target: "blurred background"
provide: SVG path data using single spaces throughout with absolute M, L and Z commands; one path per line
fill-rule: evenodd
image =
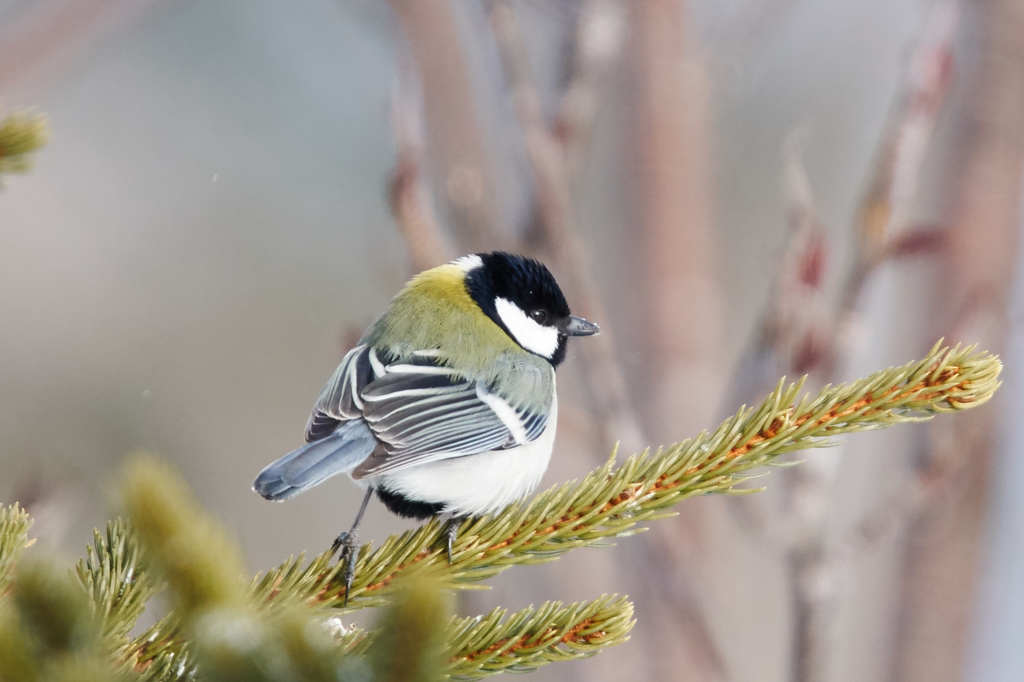
M 537 680 L 666 680 L 863 681 L 1020 680 L 1024 673 L 1024 459 L 1015 444 L 1024 392 L 1023 302 L 1017 278 L 1024 150 L 1024 5 L 1017 0 L 636 0 L 307 0 L 285 4 L 264 0 L 0 0 L 0 116 L 30 105 L 47 114 L 53 134 L 28 175 L 4 178 L 0 209 L 0 501 L 22 500 L 36 517 L 35 536 L 72 558 L 116 507 L 109 493 L 121 460 L 138 449 L 156 452 L 180 467 L 205 505 L 236 533 L 255 572 L 302 550 L 318 552 L 352 519 L 359 494 L 340 479 L 280 506 L 268 504 L 249 490 L 261 465 L 300 443 L 309 407 L 339 358 L 412 272 L 469 251 L 504 247 L 540 257 L 553 268 L 575 311 L 602 323 L 603 335 L 573 347 L 562 372 L 559 438 L 547 485 L 580 476 L 605 459 L 616 440 L 628 451 L 693 435 L 767 392 L 781 375 L 809 374 L 812 388 L 917 358 L 940 337 L 977 343 L 1004 356 L 1007 382 L 990 406 L 928 424 L 848 437 L 793 469 L 771 471 L 759 496 L 690 499 L 646 534 L 501 575 L 491 591 L 462 595 L 461 612 L 626 591 L 637 601 L 639 622 L 630 642 L 593 659 L 547 667 Z M 408 527 L 374 504 L 363 527 L 366 540 Z

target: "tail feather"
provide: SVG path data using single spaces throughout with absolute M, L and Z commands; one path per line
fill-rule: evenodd
M 282 501 L 319 484 L 337 474 L 350 472 L 372 453 L 378 442 L 363 420 L 357 419 L 343 424 L 327 437 L 300 447 L 281 457 L 264 468 L 257 477 L 252 489 L 268 500 Z

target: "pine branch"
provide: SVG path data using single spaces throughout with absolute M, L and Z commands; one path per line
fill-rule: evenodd
M 194 660 L 183 647 L 167 648 L 155 654 L 142 665 L 136 665 L 135 671 L 139 678 L 140 682 L 192 682 L 197 678 L 198 672 Z
M 437 679 L 438 674 L 472 680 L 507 670 L 529 670 L 549 663 L 586 656 L 625 640 L 632 625 L 632 606 L 625 598 L 603 597 L 593 602 L 567 605 L 550 603 L 510 615 L 502 608 L 477 618 L 444 618 L 449 609 L 441 599 L 435 568 L 404 579 L 406 586 L 380 624 L 372 631 L 351 630 L 313 645 L 309 643 L 311 628 L 323 641 L 331 631 L 335 613 L 294 598 L 315 587 L 299 568 L 302 560 L 292 560 L 272 587 L 274 598 L 268 600 L 256 582 L 245 600 L 233 589 L 196 590 L 199 577 L 187 574 L 218 556 L 235 554 L 221 533 L 196 507 L 183 483 L 158 464 L 141 462 L 129 472 L 126 497 L 128 514 L 139 526 L 139 534 L 154 565 L 166 573 L 171 591 L 195 596 L 178 601 L 179 610 L 141 639 L 146 643 L 133 649 L 131 660 L 146 680 L 192 680 L 198 668 L 207 679 L 220 679 L 244 671 L 247 679 L 262 679 L 258 670 L 272 661 L 290 679 L 327 680 L 361 663 L 375 671 L 373 680 Z M 222 633 L 246 631 L 246 646 L 240 647 L 236 636 Z M 321 570 L 337 571 L 319 558 Z M 218 585 L 227 580 L 227 575 L 212 580 Z M 124 536 L 124 525 L 119 523 L 117 536 Z M 212 544 L 208 537 L 222 538 Z
M 564 605 L 559 602 L 548 602 L 539 607 L 531 606 L 510 615 L 505 608 L 497 608 L 485 615 L 450 619 L 444 638 L 449 655 L 444 673 L 454 679 L 478 679 L 502 672 L 521 672 L 533 670 L 549 663 L 591 656 L 606 647 L 626 642 L 634 624 L 632 603 L 625 597 L 605 595 L 593 601 Z M 379 631 L 366 632 L 354 628 L 338 638 L 338 645 L 345 653 L 360 655 L 367 651 L 379 635 Z
M 447 638 L 450 646 L 457 642 L 457 652 L 452 655 L 447 671 L 454 679 L 476 679 L 507 671 L 528 671 L 549 663 L 590 656 L 605 647 L 625 642 L 634 624 L 632 603 L 626 598 L 612 595 L 588 602 L 565 605 L 558 602 L 548 602 L 537 608 L 529 607 L 506 618 L 506 609 L 498 608 L 484 616 L 452 620 Z
M 757 408 L 744 407 L 713 431 L 659 450 L 633 455 L 616 468 L 613 458 L 578 483 L 572 482 L 551 488 L 528 503 L 510 507 L 498 516 L 468 520 L 460 529 L 450 567 L 440 546 L 441 524 L 433 520 L 419 528 L 387 539 L 379 548 L 362 547 L 348 606 L 344 606 L 344 587 L 336 568 L 328 568 L 328 556 L 322 554 L 300 571 L 301 557 L 261 576 L 254 587 L 257 595 L 269 601 L 285 594 L 336 608 L 352 610 L 385 603 L 394 579 L 424 570 L 439 569 L 448 586 L 465 589 L 514 565 L 547 562 L 576 547 L 593 545 L 637 532 L 640 522 L 672 515 L 667 508 L 690 496 L 715 493 L 729 494 L 754 492 L 741 486 L 755 468 L 770 464 L 786 453 L 829 445 L 827 438 L 844 433 L 881 428 L 898 423 L 926 420 L 937 414 L 983 405 L 998 387 L 1001 364 L 996 357 L 969 347 L 946 348 L 937 343 L 923 360 L 877 372 L 862 380 L 823 389 L 816 397 L 801 396 L 803 382 L 780 383 Z
M 30 167 L 29 155 L 45 144 L 48 133 L 45 117 L 36 114 L 16 113 L 8 116 L 0 121 L 0 174 L 25 172 Z
M 442 661 L 430 651 L 440 650 L 447 610 L 439 607 L 439 589 L 415 585 L 397 599 L 376 641 L 370 647 L 365 658 L 352 655 L 352 643 L 339 642 L 326 623 L 326 611 L 294 600 L 287 593 L 270 602 L 254 599 L 244 581 L 240 552 L 224 530 L 200 509 L 182 480 L 157 461 L 142 458 L 129 468 L 123 486 L 127 515 L 137 532 L 149 564 L 166 579 L 176 607 L 156 630 L 156 641 L 152 630 L 130 654 L 134 666 L 147 680 L 192 679 L 198 669 L 204 680 L 219 681 L 273 682 L 286 679 L 319 682 L 366 678 L 365 671 L 374 670 L 374 680 L 439 680 Z
M 20 565 L 11 584 L 11 598 L 0 601 L 0 680 L 16 680 L 20 682 L 127 682 L 131 679 L 126 672 L 117 670 L 101 646 L 101 629 L 86 595 L 67 572 L 52 562 L 37 560 Z
M 233 666 L 236 673 L 258 680 L 262 679 L 257 669 L 267 661 L 252 651 L 267 634 L 266 629 L 256 618 L 247 604 L 241 577 L 244 573 L 239 550 L 223 529 L 200 511 L 184 483 L 165 466 L 154 460 L 140 458 L 130 466 L 122 483 L 125 508 L 130 522 L 137 532 L 149 565 L 167 581 L 175 604 L 170 613 L 127 648 L 127 655 L 135 670 L 151 680 L 192 679 L 197 659 L 206 664 L 211 680 Z M 248 632 L 241 642 L 230 642 L 230 636 L 244 631 Z M 199 644 L 199 651 L 193 652 L 188 643 Z M 171 677 L 163 678 L 162 673 L 172 673 Z
M 130 464 L 122 483 L 125 510 L 131 525 L 135 528 L 149 563 L 166 579 L 176 600 L 175 609 L 182 621 L 191 621 L 211 606 L 234 607 L 246 604 L 246 593 L 241 578 L 245 573 L 239 548 L 224 529 L 200 509 L 184 482 L 165 465 L 155 459 L 141 458 Z
M 823 439 L 839 434 L 930 418 L 933 414 L 979 406 L 996 391 L 1001 365 L 996 357 L 971 349 L 934 347 L 924 360 L 880 372 L 854 383 L 827 388 L 815 397 L 801 396 L 802 382 L 781 383 L 758 408 L 743 408 L 714 431 L 666 448 L 629 457 L 617 468 L 613 458 L 580 482 L 558 486 L 493 518 L 481 518 L 464 523 L 450 567 L 440 550 L 438 522 L 389 539 L 359 563 L 350 609 L 388 602 L 393 605 L 379 627 L 370 631 L 339 629 L 343 581 L 326 552 L 308 563 L 300 556 L 246 584 L 239 550 L 225 531 L 198 507 L 184 483 L 162 465 L 144 459 L 130 469 L 123 489 L 129 522 L 112 521 L 77 567 L 79 586 L 47 565 L 23 567 L 12 582 L 12 599 L 0 600 L 0 680 L 103 679 L 163 681 L 210 680 L 276 680 L 403 679 L 478 678 L 504 671 L 528 670 L 552 662 L 585 656 L 626 639 L 633 624 L 631 603 L 614 596 L 570 605 L 549 603 L 509 615 L 502 608 L 477 618 L 449 618 L 437 586 L 464 589 L 513 565 L 551 561 L 566 551 L 638 532 L 640 522 L 671 515 L 670 505 L 697 494 L 753 492 L 743 486 L 753 468 L 774 463 L 784 453 L 827 444 Z M 125 643 L 127 634 L 160 577 L 167 581 L 173 607 L 168 616 L 140 638 Z M 13 506 L 0 515 L 0 559 L 8 566 L 27 537 L 28 516 Z
M 126 650 L 126 658 L 137 672 L 148 682 L 183 682 L 195 679 L 196 671 L 195 659 L 181 633 L 181 623 L 176 613 L 172 611 L 130 643 Z
M 28 537 L 28 531 L 32 523 L 31 516 L 15 502 L 12 506 L 0 506 L 0 596 L 4 593 L 14 571 L 17 561 L 23 550 L 31 544 Z
M 150 599 L 156 591 L 156 586 L 141 563 L 137 536 L 126 522 L 120 519 L 108 522 L 104 533 L 94 529 L 94 542 L 87 549 L 87 556 L 76 563 L 76 573 L 82 585 L 91 598 L 92 607 L 99 620 L 102 633 L 117 653 L 122 653 L 131 644 L 128 635 Z
M 385 613 L 376 636 L 366 655 L 374 671 L 370 678 L 376 682 L 430 682 L 441 679 L 445 642 L 445 618 L 451 611 L 451 604 L 441 592 L 441 585 L 429 576 L 405 582 L 395 602 Z

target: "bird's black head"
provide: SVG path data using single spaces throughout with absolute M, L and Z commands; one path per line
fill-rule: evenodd
M 597 325 L 573 315 L 557 282 L 546 266 L 536 260 L 503 252 L 473 254 L 455 262 L 465 268 L 467 291 L 484 312 L 524 349 L 546 358 L 556 366 L 565 358 L 567 336 L 583 336 L 598 333 Z

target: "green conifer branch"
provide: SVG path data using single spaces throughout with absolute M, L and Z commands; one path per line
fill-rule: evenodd
M 128 468 L 121 486 L 126 512 L 145 552 L 147 563 L 167 581 L 174 603 L 170 613 L 127 647 L 126 654 L 133 668 L 151 679 L 166 679 L 155 674 L 179 671 L 184 679 L 189 679 L 198 658 L 206 658 L 211 668 L 219 670 L 230 663 L 221 642 L 216 629 L 209 626 L 227 614 L 232 614 L 242 628 L 246 623 L 261 631 L 261 626 L 253 622 L 241 578 L 244 572 L 239 550 L 222 528 L 200 510 L 183 481 L 159 461 L 140 457 Z M 208 630 L 207 650 L 194 655 L 188 646 L 194 630 Z M 245 664 L 244 671 L 259 661 L 239 655 L 236 663 Z
M 23 680 L 33 682 L 39 678 L 39 663 L 34 656 L 34 648 L 32 640 L 21 623 L 20 615 L 9 599 L 2 599 L 0 603 L 0 680 Z
M 640 522 L 673 514 L 669 506 L 697 494 L 752 492 L 741 486 L 755 467 L 771 464 L 783 453 L 824 445 L 835 434 L 881 427 L 981 405 L 996 391 L 1001 366 L 997 358 L 968 348 L 934 348 L 924 360 L 880 372 L 852 384 L 824 388 L 816 397 L 801 396 L 802 384 L 782 382 L 757 409 L 743 408 L 714 431 L 660 450 L 630 457 L 617 467 L 613 458 L 579 482 L 557 486 L 496 516 L 464 522 L 451 566 L 442 555 L 437 522 L 386 540 L 374 553 L 365 547 L 348 609 L 387 602 L 393 604 L 377 630 L 334 632 L 330 625 L 343 611 L 340 569 L 325 552 L 308 562 L 300 556 L 246 584 L 239 550 L 222 529 L 197 507 L 184 483 L 160 464 L 145 460 L 130 468 L 123 490 L 130 523 L 115 521 L 99 534 L 76 569 L 80 586 L 48 565 L 22 567 L 14 572 L 9 598 L 0 599 L 0 680 L 145 680 L 154 682 L 203 680 L 305 680 L 478 678 L 508 670 L 528 670 L 551 662 L 584 656 L 626 639 L 633 624 L 631 604 L 625 598 L 607 597 L 580 604 L 549 603 L 508 615 L 502 608 L 476 618 L 449 618 L 437 586 L 466 588 L 513 565 L 553 560 L 567 550 L 638 532 Z M 17 507 L 0 508 L 0 576 L 7 574 L 27 540 L 29 517 Z M 128 632 L 160 578 L 166 580 L 174 604 L 169 615 L 144 635 L 126 644 Z
M 625 597 L 605 595 L 593 601 L 564 605 L 559 602 L 548 602 L 537 608 L 529 607 L 508 617 L 505 609 L 498 608 L 481 617 L 453 619 L 448 631 L 447 639 L 453 651 L 446 673 L 457 679 L 476 679 L 507 671 L 528 671 L 549 663 L 590 656 L 606 647 L 625 642 L 634 624 L 632 603 Z
M 985 403 L 998 387 L 1001 364 L 996 356 L 968 347 L 944 347 L 938 342 L 922 360 L 883 370 L 853 383 L 825 387 L 814 397 L 802 395 L 803 381 L 780 383 L 757 408 L 743 407 L 714 430 L 668 447 L 631 456 L 616 468 L 614 457 L 580 481 L 558 485 L 495 516 L 468 520 L 460 529 L 450 566 L 441 547 L 442 526 L 437 520 L 388 539 L 377 549 L 363 545 L 348 605 L 344 603 L 344 586 L 336 567 L 329 568 L 327 554 L 320 555 L 300 571 L 301 556 L 259 577 L 254 586 L 258 597 L 269 600 L 284 594 L 341 609 L 352 610 L 384 603 L 395 579 L 424 570 L 439 570 L 450 587 L 467 588 L 514 565 L 547 562 L 574 548 L 592 545 L 637 532 L 641 522 L 674 514 L 667 508 L 690 496 L 717 493 L 731 494 L 753 492 L 742 486 L 754 468 L 775 463 L 779 455 L 831 444 L 827 439 L 839 434 L 881 428 L 899 423 L 926 420 L 940 413 L 972 408 Z
M 438 579 L 424 572 L 410 580 L 376 629 L 368 633 L 356 630 L 331 639 L 326 621 L 333 612 L 294 597 L 292 590 L 309 588 L 294 561 L 292 571 L 283 571 L 273 599 L 261 598 L 258 590 L 250 593 L 256 600 L 241 600 L 234 589 L 196 590 L 200 576 L 185 575 L 210 564 L 202 555 L 220 556 L 225 549 L 225 538 L 197 508 L 184 484 L 158 463 L 146 461 L 135 464 L 127 477 L 126 507 L 155 566 L 166 572 L 171 590 L 200 597 L 179 602 L 179 609 L 160 627 L 156 638 L 149 632 L 143 639 L 150 644 L 133 651 L 133 666 L 148 680 L 191 680 L 197 669 L 213 679 L 244 671 L 248 680 L 262 679 L 260 670 L 276 670 L 275 675 L 304 680 L 334 679 L 338 672 L 364 665 L 374 671 L 372 680 L 424 680 L 446 675 L 461 679 L 476 679 L 507 670 L 528 670 L 556 661 L 582 657 L 625 640 L 632 625 L 632 605 L 622 597 L 603 597 L 593 602 L 568 605 L 549 603 L 510 615 L 502 608 L 477 618 L 446 618 L 449 608 L 440 596 Z M 239 648 L 237 638 L 222 634 L 240 629 L 246 632 L 246 646 Z M 125 536 L 123 523 L 116 525 L 115 538 Z M 318 633 L 316 645 L 310 645 L 310 631 Z M 228 582 L 227 573 L 213 582 Z M 239 569 L 234 581 L 241 586 Z
M 157 627 L 132 654 L 133 667 L 153 681 L 163 674 L 174 675 L 169 679 L 189 679 L 196 670 L 201 670 L 203 679 L 257 682 L 290 679 L 312 682 L 368 678 L 360 671 L 374 670 L 373 679 L 440 679 L 442 658 L 430 654 L 443 639 L 448 609 L 439 607 L 440 591 L 436 586 L 412 589 L 396 601 L 379 636 L 368 649 L 365 658 L 352 655 L 353 647 L 337 641 L 325 623 L 328 611 L 283 596 L 270 602 L 253 599 L 245 583 L 240 554 L 223 529 L 199 509 L 183 481 L 156 460 L 142 459 L 130 466 L 123 486 L 126 510 L 152 565 L 167 581 L 176 605 L 174 611 Z
M 127 469 L 121 488 L 126 513 L 146 553 L 146 557 L 170 584 L 172 593 L 177 599 L 175 609 L 179 617 L 186 621 L 194 619 L 202 609 L 212 605 L 229 607 L 247 604 L 246 589 L 239 579 L 246 573 L 239 548 L 222 527 L 201 510 L 183 481 L 164 464 L 147 457 L 135 459 Z
M 415 579 L 404 581 L 394 603 L 388 607 L 378 625 L 377 633 L 369 647 L 366 656 L 374 671 L 370 678 L 376 682 L 432 682 L 441 679 L 447 642 L 445 625 L 451 611 L 450 600 L 442 592 L 440 583 L 429 576 L 423 576 Z
M 141 665 L 136 665 L 133 669 L 141 682 L 191 682 L 197 679 L 198 673 L 194 659 L 189 654 L 187 649 L 182 647 L 175 647 L 166 649 L 155 654 Z
M 162 681 L 193 680 L 195 673 L 195 661 L 180 631 L 181 625 L 176 613 L 172 611 L 131 642 L 125 651 L 126 661 L 148 681 Z
M 0 177 L 5 173 L 16 173 L 25 172 L 29 167 L 30 154 L 45 144 L 48 134 L 47 123 L 45 117 L 37 114 L 16 113 L 8 116 L 0 121 Z
M 591 656 L 604 648 L 627 641 L 633 625 L 633 605 L 626 597 L 605 595 L 595 600 L 564 605 L 560 602 L 547 602 L 539 607 L 531 606 L 510 615 L 506 609 L 499 607 L 484 615 L 469 617 L 452 617 L 445 629 L 444 642 L 448 654 L 443 673 L 454 679 L 477 679 L 507 671 L 523 672 L 535 669 L 549 663 Z M 356 629 L 338 638 L 338 645 L 345 652 L 358 655 L 365 653 L 380 635 L 380 630 L 368 632 Z
M 18 559 L 23 551 L 30 543 L 28 536 L 28 532 L 32 522 L 28 513 L 17 502 L 9 506 L 0 506 L 0 596 L 4 593 L 14 571 Z
M 11 585 L 10 597 L 0 601 L 0 680 L 16 680 L 20 682 L 127 682 L 131 679 L 125 671 L 118 670 L 101 644 L 102 633 L 99 622 L 84 593 L 68 572 L 59 568 L 55 562 L 36 559 L 19 565 Z
M 87 556 L 76 563 L 76 573 L 79 580 L 89 596 L 103 635 L 117 653 L 130 645 L 129 633 L 157 588 L 141 561 L 137 537 L 131 527 L 123 519 L 116 519 L 107 523 L 104 533 L 94 529 L 94 543 L 87 547 Z

